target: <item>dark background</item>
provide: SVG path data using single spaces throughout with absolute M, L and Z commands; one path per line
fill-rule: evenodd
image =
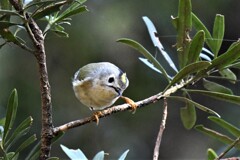
M 140 54 L 136 51 L 115 41 L 120 38 L 130 38 L 139 42 L 154 54 L 155 51 L 141 16 L 148 16 L 154 23 L 160 36 L 160 40 L 171 57 L 176 62 L 177 54 L 173 46 L 176 42 L 176 32 L 171 23 L 170 15 L 177 16 L 178 0 L 152 0 L 148 1 L 130 0 L 89 0 L 86 4 L 90 11 L 74 17 L 71 26 L 66 26 L 66 31 L 70 34 L 69 38 L 58 38 L 53 34 L 49 34 L 46 39 L 47 62 L 52 95 L 53 109 L 53 121 L 55 126 L 91 115 L 89 109 L 78 102 L 72 90 L 71 79 L 78 68 L 88 63 L 102 61 L 108 61 L 114 63 L 127 73 L 131 85 L 123 94 L 137 101 L 162 91 L 166 87 L 167 83 L 163 76 L 153 71 L 138 60 Z M 108 159 L 115 159 L 126 150 L 131 149 L 126 159 L 151 159 L 162 115 L 162 101 L 138 110 L 133 114 L 129 112 L 124 112 L 101 119 L 98 126 L 93 123 L 68 131 L 62 139 L 52 147 L 52 156 L 58 156 L 62 158 L 67 158 L 60 148 L 59 143 L 73 149 L 80 148 L 90 159 L 99 151 L 103 150 L 110 154 Z M 4 117 L 8 96 L 13 88 L 18 89 L 19 99 L 19 108 L 17 118 L 18 123 L 31 114 L 34 120 L 31 132 L 36 133 L 39 139 L 41 115 L 39 83 L 37 66 L 34 57 L 13 45 L 9 45 L 0 50 L 0 117 Z M 180 120 L 179 110 L 184 104 L 177 102 L 169 101 L 168 119 L 160 150 L 160 159 L 206 159 L 207 148 L 211 147 L 220 153 L 224 145 L 209 138 L 193 129 L 189 131 L 184 128 Z M 240 5 L 240 0 L 193 0 L 192 4 L 194 13 L 203 21 L 211 32 L 215 14 L 225 14 L 225 40 L 221 52 L 222 54 L 232 42 L 227 40 L 238 40 L 240 33 L 239 9 Z M 239 106 L 203 97 L 193 96 L 194 100 L 215 110 L 227 121 L 239 126 L 239 118 L 240 110 Z M 198 119 L 197 124 L 204 124 L 209 127 L 217 128 L 207 118 L 208 114 L 198 111 Z M 235 85 L 224 83 L 232 89 L 239 96 L 239 82 Z M 164 64 L 162 57 L 158 56 L 159 61 Z M 239 76 L 239 72 L 234 70 L 235 73 Z M 118 104 L 124 103 L 119 99 Z M 171 72 L 168 66 L 164 65 Z

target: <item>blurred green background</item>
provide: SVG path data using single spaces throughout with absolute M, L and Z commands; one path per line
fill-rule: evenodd
M 176 63 L 177 59 L 176 50 L 171 46 L 175 44 L 176 33 L 171 23 L 170 15 L 177 16 L 178 0 L 152 0 L 148 1 L 130 0 L 90 0 L 85 4 L 88 6 L 89 12 L 73 17 L 72 26 L 66 26 L 66 31 L 70 34 L 69 38 L 60 38 L 50 33 L 46 39 L 47 64 L 52 95 L 53 109 L 53 121 L 55 126 L 91 115 L 91 111 L 76 99 L 72 89 L 71 79 L 76 71 L 82 66 L 90 62 L 107 61 L 114 63 L 126 72 L 131 84 L 123 94 L 137 101 L 146 98 L 163 90 L 168 83 L 162 76 L 153 71 L 138 60 L 140 54 L 136 51 L 115 41 L 120 38 L 131 38 L 139 42 L 154 54 L 155 51 L 141 16 L 148 16 L 154 23 L 158 31 L 160 39 L 166 50 Z M 108 159 L 115 159 L 127 149 L 131 149 L 126 159 L 152 159 L 153 150 L 161 119 L 162 111 L 162 101 L 137 110 L 135 114 L 129 112 L 123 112 L 101 119 L 98 126 L 93 123 L 68 131 L 62 139 L 52 146 L 52 155 L 67 159 L 65 155 L 58 144 L 63 144 L 70 148 L 79 148 L 91 159 L 98 151 L 103 150 L 110 154 Z M 19 95 L 19 107 L 17 121 L 21 121 L 30 115 L 34 118 L 32 133 L 36 133 L 40 139 L 41 119 L 39 82 L 36 61 L 33 56 L 12 45 L 8 45 L 0 50 L 0 118 L 4 116 L 9 94 L 13 88 L 17 88 Z M 160 159 L 205 159 L 207 147 L 211 147 L 220 152 L 224 145 L 213 140 L 194 130 L 185 130 L 180 120 L 179 109 L 185 104 L 168 101 L 169 109 L 167 123 L 160 150 Z M 225 51 L 232 42 L 227 40 L 238 40 L 240 33 L 240 25 L 239 12 L 240 0 L 192 0 L 193 12 L 204 22 L 210 31 L 216 14 L 225 14 L 226 32 L 221 53 Z M 239 126 L 239 120 L 240 110 L 239 106 L 203 97 L 193 96 L 195 100 L 217 111 L 227 121 Z M 198 119 L 197 124 L 204 124 L 209 127 L 215 127 L 205 118 L 209 115 L 198 110 Z M 225 82 L 228 87 L 232 88 L 235 94 L 240 95 L 239 84 L 233 85 Z M 169 68 L 159 54 L 158 58 L 165 68 Z M 238 77 L 240 72 L 234 70 Z M 124 103 L 120 99 L 117 104 Z

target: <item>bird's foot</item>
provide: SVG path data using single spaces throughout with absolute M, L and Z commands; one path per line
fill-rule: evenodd
M 99 122 L 99 117 L 103 115 L 101 111 L 95 111 L 97 112 L 93 113 L 92 120 L 97 122 L 96 123 L 98 126 Z
M 129 104 L 132 110 L 133 115 L 135 113 L 137 108 L 137 104 L 131 99 L 127 97 L 123 96 L 121 96 L 122 99 L 128 104 Z

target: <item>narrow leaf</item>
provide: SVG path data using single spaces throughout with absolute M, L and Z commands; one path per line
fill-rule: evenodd
M 120 42 L 128 45 L 133 48 L 137 50 L 147 58 L 154 66 L 155 67 L 162 72 L 162 73 L 168 81 L 170 81 L 169 77 L 166 71 L 165 70 L 157 60 L 152 56 L 150 52 L 145 49 L 142 45 L 135 41 L 130 39 L 124 38 L 120 39 L 118 39 L 117 42 Z
M 215 59 L 218 55 L 218 53 L 220 49 L 223 39 L 225 30 L 224 17 L 223 15 L 217 14 L 215 18 L 213 29 L 213 36 L 212 34 L 213 42 L 213 52 L 215 56 L 214 55 Z
M 235 84 L 237 80 L 237 76 L 228 68 L 224 68 L 226 69 L 219 70 L 220 75 L 224 78 L 229 79 L 229 82 L 233 83 L 234 84 Z
M 10 129 L 11 129 L 14 123 L 16 116 L 18 104 L 18 98 L 17 91 L 18 90 L 14 89 L 11 94 L 9 98 L 7 109 L 6 118 L 4 128 L 3 141 L 3 145 L 5 141 Z
M 182 122 L 185 128 L 189 130 L 190 129 L 195 125 L 197 117 L 196 114 L 195 106 L 191 103 L 187 102 L 186 103 L 185 107 L 180 108 L 180 114 Z
M 240 129 L 239 129 L 235 126 L 231 124 L 220 118 L 212 116 L 209 116 L 208 119 L 209 119 L 220 126 L 225 129 L 230 133 L 236 137 L 239 137 L 240 135 Z
M 50 15 L 61 10 L 61 7 L 65 4 L 61 3 L 54 3 L 56 4 L 51 4 L 46 7 L 43 8 L 35 12 L 32 16 L 34 19 L 35 20 L 37 20 L 49 15 Z
M 35 160 L 39 158 L 40 152 L 40 143 L 41 145 L 40 141 L 39 141 L 28 154 L 25 159 L 30 160 Z
M 207 150 L 207 152 L 208 160 L 215 160 L 218 156 L 214 150 L 210 148 Z
M 227 102 L 233 103 L 239 105 L 240 105 L 240 96 L 226 94 L 222 93 L 209 91 L 199 90 L 195 90 L 187 89 L 188 92 L 197 93 L 207 96 L 220 100 Z
M 125 160 L 126 157 L 129 151 L 129 149 L 127 150 L 120 156 L 118 160 Z
M 27 118 L 15 129 L 13 133 L 8 140 L 6 140 L 5 146 L 7 149 L 11 147 L 19 138 L 28 133 L 29 130 L 32 124 L 33 119 L 31 118 L 33 117 L 29 117 Z
M 81 12 L 88 11 L 87 7 L 85 6 L 77 6 L 79 7 L 69 10 L 67 10 L 61 14 L 61 15 L 57 17 L 54 23 L 59 22 L 65 19 L 66 18 L 70 17 L 71 16 L 81 13 Z M 77 2 L 76 4 L 78 4 Z
M 188 58 L 188 64 L 193 63 L 197 61 L 198 61 L 198 60 L 200 56 L 199 56 L 202 50 L 204 43 L 204 39 L 205 35 L 203 30 L 201 30 L 197 32 L 195 36 L 194 36 L 192 41 L 190 45 L 189 53 Z
M 94 157 L 93 160 L 104 160 L 104 153 L 105 155 L 104 151 L 102 151 L 98 152 Z
M 210 33 L 203 23 L 201 21 L 196 15 L 192 13 L 192 20 L 194 28 L 198 31 L 203 30 L 205 33 L 206 42 L 210 49 L 213 50 L 213 42 L 212 37 Z
M 202 62 L 198 62 L 190 64 L 182 69 L 182 70 L 179 71 L 179 73 L 177 73 L 171 82 L 168 86 L 167 88 L 175 84 L 176 83 L 180 82 L 183 78 L 187 77 L 187 76 L 200 71 L 204 69 L 205 69 L 211 65 L 211 64 L 212 63 L 208 62 L 200 61 Z
M 216 115 L 216 116 L 220 117 L 220 115 L 216 112 L 204 106 L 189 99 L 184 97 L 174 96 L 170 96 L 166 98 L 168 98 L 173 99 L 187 103 L 188 103 L 205 112 Z
M 144 16 L 145 17 L 142 17 L 148 29 L 148 31 L 149 33 L 154 46 L 158 48 L 161 53 L 170 66 L 177 72 L 178 72 L 178 71 L 174 63 L 168 54 L 165 50 L 159 39 L 156 35 L 157 35 L 157 31 L 154 25 L 150 19 L 148 17 Z
M 203 84 L 204 88 L 210 91 L 218 92 L 227 94 L 231 94 L 231 95 L 233 94 L 232 90 L 224 86 L 214 82 L 204 79 L 203 80 Z
M 214 68 L 218 68 L 219 69 L 223 68 L 228 65 L 235 61 L 236 60 L 240 57 L 240 42 L 237 42 L 236 44 L 227 51 L 213 60 L 212 61 L 212 65 L 207 69 L 210 70 Z
M 197 130 L 207 135 L 220 141 L 226 144 L 230 144 L 234 142 L 234 140 L 233 140 L 229 137 L 226 135 L 220 133 L 211 129 L 207 128 L 202 125 L 198 125 L 194 128 Z M 240 149 L 240 145 L 236 145 L 235 148 L 236 146 L 239 150 Z
M 27 139 L 16 149 L 15 153 L 19 153 L 27 147 L 37 140 L 36 135 L 33 135 Z
M 62 149 L 67 155 L 71 160 L 79 159 L 83 160 L 87 160 L 87 159 L 83 152 L 79 149 L 73 150 L 75 149 L 70 149 L 63 145 L 60 145 Z

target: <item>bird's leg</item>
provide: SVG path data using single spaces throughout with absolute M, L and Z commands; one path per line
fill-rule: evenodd
M 99 122 L 99 117 L 103 115 L 101 111 L 95 111 L 97 112 L 93 113 L 92 120 L 97 122 L 96 123 L 98 126 Z
M 122 99 L 128 104 L 129 104 L 132 109 L 133 115 L 135 113 L 137 108 L 137 104 L 131 99 L 127 97 L 123 96 L 121 96 Z

